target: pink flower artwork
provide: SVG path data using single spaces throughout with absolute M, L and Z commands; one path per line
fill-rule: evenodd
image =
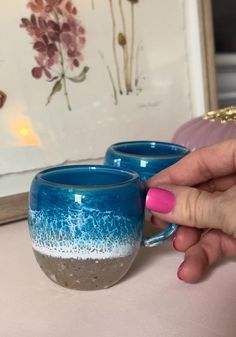
M 7 99 L 7 95 L 1 90 L 0 91 L 0 109 L 3 107 Z
M 30 18 L 22 18 L 20 27 L 25 29 L 33 41 L 33 49 L 36 53 L 35 58 L 36 63 L 32 70 L 32 74 L 33 78 L 38 79 L 45 77 L 48 82 L 53 82 L 53 86 L 47 100 L 48 105 L 56 93 L 63 91 L 66 99 L 68 109 L 71 110 L 71 106 L 67 86 L 67 82 L 79 83 L 85 81 L 89 66 L 86 66 L 74 76 L 74 72 L 81 67 L 83 60 L 83 54 L 82 52 L 86 42 L 86 32 L 79 19 L 78 11 L 71 0 L 32 0 L 27 2 L 27 6 L 31 13 Z

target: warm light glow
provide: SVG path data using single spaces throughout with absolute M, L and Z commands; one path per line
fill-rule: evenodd
M 11 128 L 14 133 L 17 137 L 17 145 L 21 146 L 24 145 L 40 145 L 40 140 L 33 128 L 31 121 L 28 117 L 24 116 L 18 116 L 20 117 L 14 118 L 14 120 L 11 124 Z
M 23 127 L 19 130 L 19 134 L 24 137 L 27 137 L 30 133 L 30 132 L 29 128 L 25 127 Z

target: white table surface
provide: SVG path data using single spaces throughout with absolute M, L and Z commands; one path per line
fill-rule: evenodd
M 51 282 L 41 271 L 34 258 L 28 233 L 27 222 L 25 221 L 0 227 L 0 265 L 1 269 L 0 284 L 0 337 L 168 337 L 236 337 L 236 262 L 230 259 L 219 266 L 202 282 L 194 285 L 183 283 L 176 278 L 176 269 L 182 259 L 182 254 L 174 252 L 169 244 L 150 249 L 142 249 L 135 263 L 125 279 L 117 285 L 107 290 L 84 292 L 65 289 Z

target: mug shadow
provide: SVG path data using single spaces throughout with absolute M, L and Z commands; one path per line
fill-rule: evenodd
M 168 255 L 173 254 L 173 249 L 171 243 L 171 239 L 168 240 L 162 244 L 158 245 L 159 246 L 149 248 L 141 247 L 133 263 L 128 272 L 123 279 L 123 281 L 125 281 L 130 278 L 131 278 L 136 274 L 144 270 L 154 263 L 159 259 L 161 259 L 164 255 Z M 144 231 L 144 235 L 146 236 L 150 236 L 158 233 L 158 229 L 153 227 L 150 223 L 146 222 Z
M 170 242 L 166 242 L 156 247 L 150 248 L 146 248 L 142 247 L 139 252 L 133 264 L 128 272 L 125 276 L 122 281 L 125 281 L 132 277 L 136 274 L 148 268 L 160 258 L 160 259 L 165 255 L 169 255 L 174 253 L 172 248 Z M 214 275 L 218 269 L 222 268 L 228 264 L 232 262 L 236 263 L 236 257 L 228 257 L 212 266 L 204 276 L 198 281 L 192 284 L 200 284 L 209 281 Z
M 131 278 L 142 270 L 142 271 L 146 269 L 151 265 L 154 263 L 156 263 L 158 259 L 161 259 L 163 255 L 172 254 L 173 252 L 171 246 L 166 243 L 164 243 L 159 246 L 150 248 L 148 248 L 142 247 L 139 252 L 136 258 L 127 274 L 124 278 L 124 281 L 130 278 Z
M 127 274 L 124 276 L 123 281 L 125 281 L 132 277 L 136 274 L 146 269 L 151 265 L 155 263 L 165 255 L 175 254 L 174 253 L 171 243 L 171 238 L 169 240 L 158 246 L 150 248 L 141 247 L 141 248 Z M 195 283 L 201 283 L 206 282 L 213 277 L 214 273 L 219 269 L 232 262 L 236 263 L 236 257 L 226 257 L 219 262 L 213 265 L 203 277 Z M 159 231 L 150 224 L 151 223 L 146 222 L 144 232 L 144 236 L 150 236 L 157 233 Z M 183 257 L 184 259 L 184 252 Z
M 208 281 L 214 274 L 218 269 L 222 268 L 228 264 L 232 262 L 236 263 L 236 257 L 226 257 L 226 258 L 210 267 L 210 268 L 204 277 L 199 281 L 196 283 L 202 283 Z

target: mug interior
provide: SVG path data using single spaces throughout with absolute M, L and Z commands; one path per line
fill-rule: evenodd
M 50 184 L 63 185 L 83 188 L 87 188 L 113 186 L 129 183 L 131 181 L 138 178 L 138 175 L 134 172 L 128 170 L 124 170 L 116 168 L 112 168 L 105 166 L 101 166 L 97 165 L 93 166 L 87 165 L 74 165 L 72 166 L 64 166 L 52 168 L 39 173 L 38 177 L 42 180 Z
M 119 143 L 112 145 L 112 149 L 114 152 L 118 152 L 126 155 L 133 156 L 152 157 L 175 156 L 180 156 L 187 153 L 188 149 L 182 146 L 175 144 L 162 142 L 148 141 L 135 141 L 131 142 L 125 142 Z

